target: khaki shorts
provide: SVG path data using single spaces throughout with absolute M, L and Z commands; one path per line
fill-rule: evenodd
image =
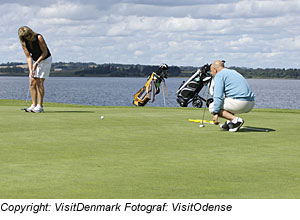
M 238 99 L 226 98 L 224 100 L 224 105 L 223 103 L 222 109 L 235 114 L 245 113 L 249 112 L 253 109 L 255 102 L 253 101 L 243 101 Z M 213 113 L 214 111 L 214 103 L 212 103 L 209 105 L 209 109 L 210 113 Z
M 51 56 L 46 59 L 41 61 L 38 65 L 34 75 L 34 78 L 44 78 L 44 79 L 49 77 L 50 73 L 51 66 L 52 62 L 52 58 Z

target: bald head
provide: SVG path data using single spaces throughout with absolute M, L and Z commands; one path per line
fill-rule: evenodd
M 214 61 L 212 65 L 214 65 L 215 68 L 224 68 L 224 62 L 219 60 L 215 60 L 217 61 Z
M 213 77 L 219 72 L 226 67 L 224 67 L 224 62 L 219 60 L 217 60 L 213 62 L 211 66 L 211 73 Z

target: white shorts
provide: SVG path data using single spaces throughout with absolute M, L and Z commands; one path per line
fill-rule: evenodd
M 50 73 L 51 66 L 52 62 L 52 58 L 51 56 L 46 59 L 41 61 L 38 65 L 35 72 L 34 77 L 35 78 L 44 78 L 44 79 L 49 77 Z
M 224 105 L 223 103 L 222 109 L 232 113 L 234 114 L 238 114 L 250 112 L 253 108 L 255 103 L 254 101 L 245 101 L 237 99 L 227 98 L 224 99 Z M 209 109 L 210 113 L 213 113 L 214 111 L 214 104 L 213 102 L 209 105 Z

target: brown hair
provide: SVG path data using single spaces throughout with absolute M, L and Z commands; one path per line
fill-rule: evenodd
M 36 37 L 37 33 L 35 33 L 32 29 L 27 26 L 23 26 L 18 29 L 18 33 L 19 39 L 22 45 L 25 46 L 25 40 L 34 41 Z M 24 38 L 29 37 L 26 39 Z

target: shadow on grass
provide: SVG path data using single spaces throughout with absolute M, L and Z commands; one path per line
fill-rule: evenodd
M 238 130 L 240 131 L 238 132 L 272 132 L 277 130 L 269 128 L 254 127 L 248 126 L 244 126 Z

